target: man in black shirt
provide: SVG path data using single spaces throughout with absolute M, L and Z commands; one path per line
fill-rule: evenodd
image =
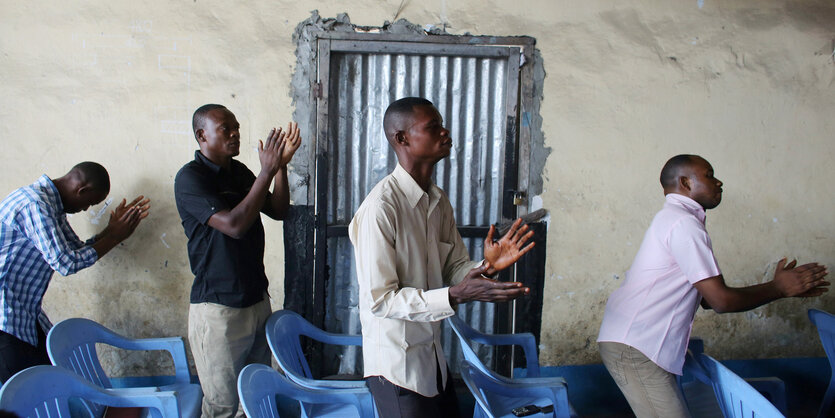
M 233 113 L 222 105 L 208 104 L 196 109 L 193 118 L 193 128 L 200 150 L 195 152 L 195 159 L 181 168 L 175 179 L 175 200 L 188 241 L 189 262 L 195 277 L 190 296 L 189 323 L 189 341 L 204 394 L 202 417 L 230 417 L 243 414 L 239 410 L 236 383 L 239 372 L 247 363 L 269 363 L 270 355 L 266 341 L 264 327 L 271 310 L 267 291 L 268 283 L 263 262 L 265 239 L 260 212 L 276 220 L 284 219 L 289 205 L 287 164 L 302 142 L 297 125 L 291 122 L 286 131 L 272 128 L 265 143 L 259 142 L 258 150 L 261 169 L 257 177 L 243 164 L 233 159 L 240 151 L 240 126 Z M 269 192 L 269 184 L 274 181 L 273 192 Z

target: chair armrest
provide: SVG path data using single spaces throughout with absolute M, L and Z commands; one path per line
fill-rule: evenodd
M 314 327 L 306 327 L 302 330 L 301 334 L 321 342 L 334 345 L 361 346 L 362 344 L 362 336 L 360 335 L 344 334 L 330 333 Z
M 148 407 L 157 409 L 163 417 L 172 416 L 178 416 L 179 411 L 175 392 L 167 391 L 150 392 L 144 388 L 121 388 L 117 389 L 99 389 L 99 393 L 89 393 L 86 398 L 93 402 L 99 403 L 103 405 L 118 407 Z
M 534 335 L 530 333 L 502 334 L 492 334 L 494 335 L 485 334 L 475 331 L 478 335 L 473 335 L 471 339 L 476 342 L 489 345 L 517 345 L 522 347 L 526 361 L 527 376 L 532 377 L 539 377 L 540 373 L 536 343 Z
M 190 383 L 191 379 L 185 348 L 183 337 L 169 337 L 136 339 L 126 338 L 115 334 L 111 334 L 105 343 L 122 349 L 139 351 L 160 350 L 167 351 L 172 357 L 175 369 L 175 382 L 180 383 Z
M 368 386 L 364 380 L 355 381 L 341 380 L 319 380 L 306 378 L 292 373 L 287 373 L 285 370 L 285 375 L 292 381 L 300 386 L 310 389 L 357 389 L 368 390 Z

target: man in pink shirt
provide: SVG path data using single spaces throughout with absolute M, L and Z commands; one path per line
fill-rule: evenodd
M 715 178 L 712 166 L 704 159 L 695 155 L 679 155 L 670 159 L 662 170 L 660 178 L 667 202 L 653 220 L 622 285 L 609 298 L 598 338 L 599 348 L 604 364 L 623 393 L 637 417 L 690 417 L 674 375 L 681 375 L 694 315 L 699 305 L 718 313 L 746 311 L 780 298 L 819 296 L 828 290 L 829 282 L 823 280 L 829 270 L 815 262 L 796 267 L 796 260 L 786 264 L 785 258 L 779 261 L 772 281 L 742 288 L 727 287 L 713 254 L 711 241 L 705 228 L 705 210 L 714 208 L 721 202 L 722 182 Z

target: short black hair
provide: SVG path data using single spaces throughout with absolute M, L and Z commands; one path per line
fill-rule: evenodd
M 95 162 L 87 161 L 75 165 L 70 172 L 75 172 L 83 183 L 88 185 L 95 190 L 107 193 L 110 191 L 110 181 L 108 171 L 100 164 Z
M 206 119 L 206 115 L 211 111 L 217 109 L 226 109 L 226 107 L 222 105 L 216 104 L 205 104 L 196 109 L 193 115 L 192 122 L 192 126 L 195 137 L 197 140 L 197 130 L 203 128 Z
M 402 129 L 401 123 L 404 115 L 410 115 L 415 107 L 422 106 L 435 106 L 432 102 L 424 98 L 418 97 L 404 97 L 393 102 L 388 106 L 384 115 L 383 125 L 386 136 L 390 142 L 392 139 L 388 137 L 397 130 Z
M 660 184 L 665 188 L 675 187 L 677 183 L 679 175 L 681 169 L 693 163 L 698 156 L 689 154 L 681 154 L 673 157 L 668 160 L 663 167 L 660 176 Z

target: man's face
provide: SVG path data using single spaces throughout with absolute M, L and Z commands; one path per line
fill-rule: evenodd
M 722 194 L 722 182 L 714 177 L 714 172 L 712 166 L 705 160 L 701 158 L 696 158 L 688 167 L 685 172 L 689 181 L 690 189 L 690 193 L 689 197 L 697 202 L 706 210 L 714 208 L 721 202 Z
M 218 158 L 230 158 L 239 155 L 240 151 L 240 134 L 239 130 L 240 126 L 234 114 L 227 109 L 223 108 L 214 109 L 207 113 L 202 131 L 199 141 L 201 145 L 201 150 L 209 159 Z
M 107 197 L 108 191 L 101 191 L 93 189 L 83 189 L 85 190 L 76 191 L 67 201 L 63 202 L 64 206 L 64 212 L 69 213 L 76 213 L 87 210 L 90 206 L 99 204 Z
M 430 161 L 434 163 L 450 155 L 450 151 L 452 146 L 452 141 L 449 135 L 449 131 L 443 127 L 443 122 L 442 118 L 437 110 L 434 106 L 418 106 L 413 109 L 411 120 L 412 124 L 404 131 L 405 139 L 408 144 L 407 148 L 410 155 L 417 159 Z

